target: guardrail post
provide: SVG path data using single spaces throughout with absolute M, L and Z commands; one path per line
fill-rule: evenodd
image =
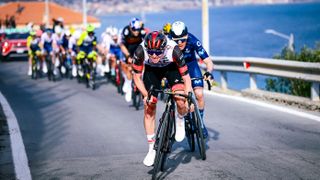
M 319 91 L 320 87 L 319 89 L 320 83 L 316 82 L 314 82 L 312 83 L 311 92 L 311 100 L 315 101 L 319 101 Z
M 221 71 L 221 88 L 223 89 L 227 89 L 228 88 L 227 79 L 227 72 L 223 71 Z
M 256 75 L 252 73 L 248 74 L 250 75 L 250 90 L 256 90 L 257 89 L 256 76 Z

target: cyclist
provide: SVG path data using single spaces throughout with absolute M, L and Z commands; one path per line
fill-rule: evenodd
M 164 24 L 162 31 L 165 35 L 169 35 L 170 33 L 171 27 L 171 23 L 168 23 Z
M 123 87 L 123 91 L 126 93 L 125 98 L 127 102 L 131 102 L 132 89 L 131 85 L 132 81 L 132 75 L 131 73 L 132 69 L 130 65 L 127 65 L 133 63 L 132 62 L 132 58 L 134 53 L 136 49 L 143 40 L 145 33 L 142 21 L 141 21 L 137 18 L 133 18 L 130 22 L 130 24 L 125 27 L 122 32 L 121 42 L 120 46 L 121 50 L 123 53 L 128 64 L 125 63 L 127 62 L 121 62 L 121 67 L 125 75 L 125 77 L 124 75 L 125 81 Z
M 41 59 L 41 50 L 39 45 L 41 38 L 42 32 L 41 30 L 33 31 L 33 29 L 30 33 L 30 35 L 27 39 L 28 57 L 29 55 L 28 64 L 29 62 L 28 75 L 31 76 L 32 74 L 32 59 L 35 57 L 33 56 L 38 56 L 39 59 Z
M 83 32 L 77 42 L 77 46 L 78 46 L 80 51 L 79 52 L 77 55 L 77 60 L 80 61 L 84 59 L 86 56 L 91 62 L 96 61 L 97 57 L 96 48 L 97 43 L 97 39 L 94 32 L 95 28 L 93 25 L 89 24 L 86 29 L 87 30 Z
M 76 57 L 78 46 L 77 47 L 77 42 L 81 35 L 82 34 L 80 30 L 76 30 L 72 35 L 69 40 L 68 45 L 68 49 L 71 56 L 73 66 L 72 67 L 72 76 L 75 77 L 77 76 L 76 61 Z
M 149 145 L 149 151 L 143 162 L 147 166 L 153 165 L 155 154 L 155 150 L 153 149 L 154 143 L 154 138 L 156 107 L 158 93 L 154 92 L 152 93 L 151 100 L 147 102 L 148 91 L 152 85 L 157 89 L 161 89 L 161 80 L 166 77 L 171 88 L 174 92 L 187 94 L 192 91 L 191 82 L 187 66 L 184 60 L 182 52 L 174 41 L 170 40 L 163 34 L 157 31 L 153 31 L 146 36 L 143 43 L 137 47 L 134 56 L 134 61 L 133 65 L 134 73 L 133 77 L 136 85 L 143 96 L 144 106 L 144 125 Z M 187 103 L 184 98 L 175 97 L 178 112 L 176 118 L 176 132 L 175 137 L 176 141 L 180 142 L 184 139 L 185 133 L 184 121 L 183 119 L 188 111 L 187 107 L 188 107 Z M 143 70 L 144 68 L 143 80 L 141 79 Z
M 213 69 L 213 64 L 211 59 L 203 47 L 201 43 L 193 34 L 189 33 L 187 28 L 184 23 L 180 21 L 175 21 L 172 25 L 170 33 L 171 38 L 177 43 L 179 47 L 182 51 L 188 67 L 191 78 L 202 78 L 202 76 L 195 53 L 197 53 L 202 60 L 203 60 L 206 65 L 206 71 L 204 75 L 205 80 L 214 78 L 211 73 Z M 192 86 L 197 100 L 202 121 L 203 129 L 203 134 L 205 138 L 208 136 L 208 132 L 204 124 L 203 118 L 204 116 L 204 108 L 205 104 L 203 94 L 203 79 L 193 79 L 192 82 Z
M 106 55 L 106 59 L 110 62 L 111 70 L 111 75 L 112 77 L 115 76 L 115 72 L 116 60 L 118 59 L 122 59 L 122 55 L 120 46 L 121 42 L 121 38 L 116 27 L 110 27 L 109 32 L 108 30 L 108 35 L 105 35 L 103 41 L 102 46 L 104 49 L 104 54 Z
M 48 72 L 45 60 L 47 55 L 49 55 L 53 64 L 55 63 L 55 54 L 53 52 L 53 35 L 52 37 L 53 31 L 51 29 L 47 29 L 46 28 L 45 33 L 42 34 L 40 43 L 40 47 L 42 50 L 42 54 L 43 68 L 43 72 L 46 73 Z
M 63 45 L 64 37 L 63 29 L 59 26 L 55 26 L 55 33 L 53 34 L 54 44 L 54 49 L 55 57 L 57 57 L 59 58 L 55 59 L 55 67 L 56 67 L 53 72 L 54 72 L 55 75 L 57 75 L 57 67 L 62 64 L 63 64 L 65 53 L 66 55 L 66 51 Z M 65 72 L 65 69 L 64 70 Z

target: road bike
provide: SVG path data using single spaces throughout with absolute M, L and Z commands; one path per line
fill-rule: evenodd
M 200 116 L 199 110 L 197 106 L 196 101 L 191 92 L 188 95 L 179 93 L 172 92 L 170 89 L 162 90 L 158 90 L 153 88 L 153 86 L 149 89 L 147 101 L 151 98 L 152 92 L 161 92 L 168 96 L 165 102 L 165 110 L 162 115 L 159 121 L 159 125 L 156 134 L 155 139 L 155 143 L 154 148 L 156 152 L 156 156 L 155 156 L 153 172 L 152 179 L 157 179 L 157 175 L 159 171 L 163 171 L 164 169 L 165 163 L 168 155 L 171 151 L 172 146 L 175 141 L 175 134 L 176 130 L 175 119 L 175 108 L 176 110 L 175 104 L 174 97 L 177 96 L 183 97 L 187 99 L 189 106 L 189 110 L 192 103 L 193 104 L 196 116 L 195 117 L 197 122 L 201 122 L 199 118 Z M 204 155 L 205 157 L 205 148 L 203 144 Z M 201 132 L 202 137 L 203 139 L 202 130 Z

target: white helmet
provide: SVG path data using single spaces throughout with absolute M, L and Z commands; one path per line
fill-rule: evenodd
M 66 30 L 65 33 L 66 36 L 70 36 L 71 34 L 70 30 Z
M 188 34 L 188 30 L 184 23 L 180 21 L 177 21 L 173 23 L 171 29 L 170 33 L 173 38 L 180 38 L 187 35 Z
M 113 36 L 117 36 L 118 34 L 118 29 L 115 27 L 111 27 L 110 30 L 110 35 Z
M 110 35 L 111 30 L 112 26 L 108 26 L 105 30 L 105 33 L 109 35 Z
M 56 34 L 61 34 L 62 32 L 62 28 L 59 26 L 55 26 L 54 30 Z
M 81 30 L 76 30 L 73 35 L 73 36 L 75 39 L 79 39 L 82 33 Z

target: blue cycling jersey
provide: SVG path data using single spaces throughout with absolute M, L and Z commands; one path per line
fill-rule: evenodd
M 198 54 L 198 55 L 202 60 L 207 58 L 208 57 L 209 57 L 207 53 L 203 47 L 201 43 L 193 34 L 189 33 L 188 32 L 188 37 L 186 46 L 182 51 L 184 55 L 184 58 L 187 64 L 189 72 L 191 78 L 200 78 L 192 80 L 192 86 L 193 88 L 198 87 L 203 87 L 203 85 L 202 74 L 199 66 L 197 62 L 196 53 Z
M 208 57 L 209 57 L 207 53 L 203 47 L 201 43 L 193 34 L 189 33 L 188 32 L 188 37 L 186 46 L 182 51 L 184 55 L 184 58 L 187 63 L 193 61 L 197 61 L 196 55 L 195 53 L 199 54 L 198 55 L 202 60 L 207 58 Z

